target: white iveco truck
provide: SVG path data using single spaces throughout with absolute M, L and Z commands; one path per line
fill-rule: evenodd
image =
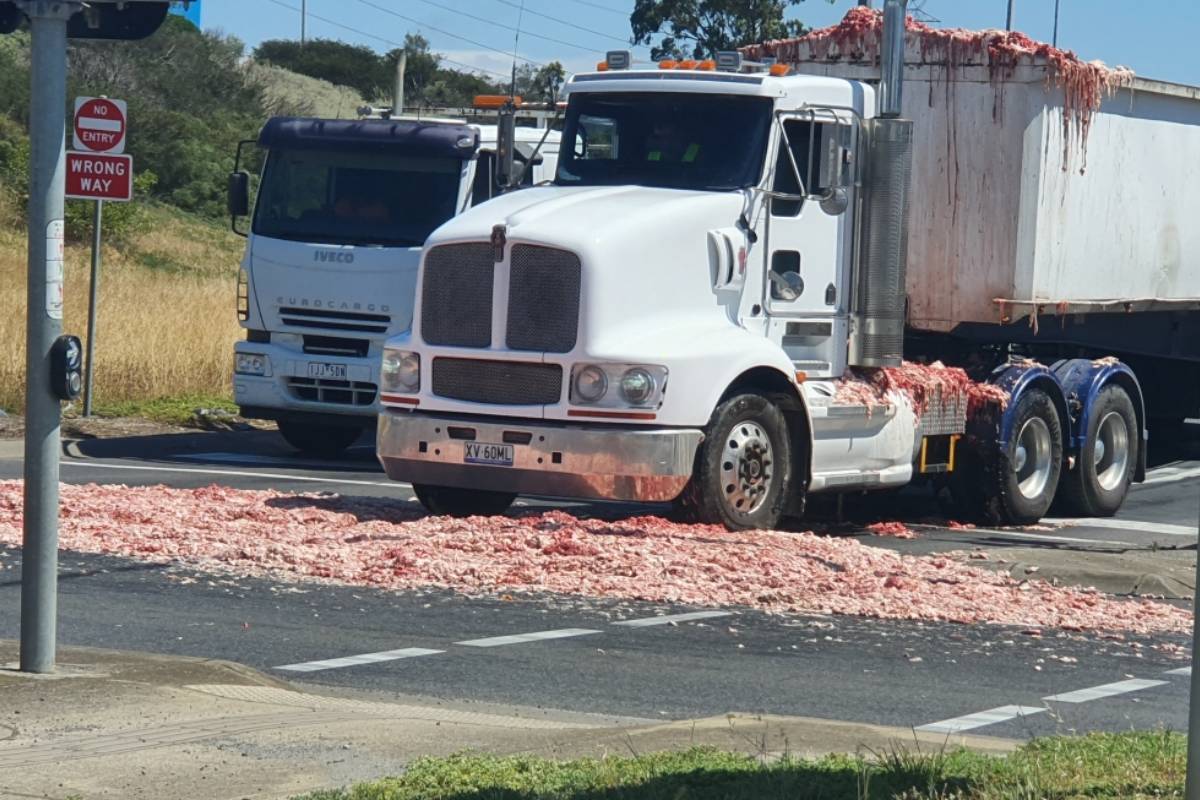
M 1177 391 L 1195 416 L 1197 343 L 1184 337 L 1200 306 L 1200 235 L 1196 226 L 1200 117 L 1196 91 L 1147 81 L 1123 88 L 1092 115 L 1087 174 L 1063 170 L 1064 99 L 1036 56 L 1012 71 L 934 62 L 909 33 L 907 64 L 903 2 L 889 0 L 884 11 L 881 64 L 863 64 L 860 78 L 834 77 L 852 66 L 824 48 L 819 65 L 747 64 L 734 52 L 709 61 L 632 68 L 623 52 L 568 83 L 564 143 L 554 184 L 509 195 L 460 216 L 434 231 L 422 256 L 413 329 L 390 339 L 384 351 L 377 453 L 390 478 L 411 482 L 424 506 L 439 514 L 499 513 L 519 494 L 677 503 L 696 519 L 737 528 L 767 527 L 803 510 L 806 496 L 898 487 L 919 479 L 947 481 L 962 501 L 1002 523 L 1028 523 L 1045 515 L 1056 495 L 1082 515 L 1114 514 L 1144 471 L 1147 409 L 1139 374 L 1110 354 L 1132 353 L 1177 379 Z M 1107 349 L 1086 336 L 1103 336 L 1115 311 L 1127 335 Z M 1175 316 L 1164 339 L 1147 334 L 1159 312 Z M 906 75 L 925 84 L 903 107 L 901 89 Z M 970 370 L 956 386 L 935 361 Z
M 267 152 L 238 282 L 237 315 L 247 337 L 235 345 L 234 395 L 243 417 L 275 420 L 284 439 L 303 452 L 327 456 L 339 453 L 375 423 L 378 412 L 379 362 L 384 338 L 409 329 L 421 245 L 432 231 L 452 216 L 501 192 L 510 172 L 525 187 L 553 176 L 559 133 L 517 125 L 510 109 L 495 126 L 408 118 L 339 120 L 279 117 L 267 121 L 256 143 Z M 248 174 L 236 167 L 230 183 L 230 210 L 235 222 L 249 211 Z M 513 124 L 512 163 L 497 151 L 497 130 Z

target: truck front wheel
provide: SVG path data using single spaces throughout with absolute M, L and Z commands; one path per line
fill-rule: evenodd
M 1055 404 L 1045 392 L 1033 388 L 1021 396 L 1015 411 L 1011 431 L 994 468 L 985 480 L 985 514 L 999 524 L 1022 525 L 1035 523 L 1047 513 L 1056 493 L 1062 468 L 1063 452 L 1062 426 Z
M 356 426 L 339 426 L 290 420 L 279 420 L 277 424 L 281 435 L 290 445 L 304 454 L 328 458 L 338 456 L 362 436 L 363 428 Z
M 490 516 L 502 514 L 510 507 L 516 497 L 516 493 L 511 493 L 452 487 L 437 486 L 421 484 L 413 484 L 414 493 L 423 506 L 432 514 L 458 517 L 477 516 Z
M 723 525 L 731 530 L 775 528 L 783 516 L 792 482 L 792 465 L 791 442 L 785 417 L 780 408 L 766 398 L 752 394 L 739 394 L 721 403 L 714 412 L 705 431 L 705 439 L 697 453 L 693 475 L 677 503 L 686 516 L 693 521 Z
M 1129 490 L 1138 458 L 1139 430 L 1133 403 L 1125 390 L 1119 386 L 1110 384 L 1100 391 L 1092 405 L 1085 444 L 1080 452 L 1076 468 L 1065 475 L 1061 489 L 1061 497 L 1068 510 L 1080 516 L 1112 516 L 1119 510 Z

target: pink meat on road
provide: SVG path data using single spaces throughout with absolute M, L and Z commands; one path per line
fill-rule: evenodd
M 394 500 L 244 490 L 214 486 L 200 489 L 63 485 L 60 542 L 62 549 L 124 556 L 252 576 L 333 582 L 397 590 L 439 586 L 467 593 L 539 592 L 708 606 L 741 606 L 782 613 L 850 614 L 882 618 L 1158 633 L 1190 631 L 1190 613 L 1166 603 L 1116 600 L 1093 591 L 1056 587 L 1041 581 L 1019 581 L 942 556 L 905 556 L 850 540 L 787 532 L 730 533 L 722 528 L 679 524 L 649 515 L 612 522 L 577 518 L 559 511 L 464 519 L 424 516 L 413 505 Z M 0 544 L 18 545 L 21 537 L 22 499 L 20 482 L 0 482 Z

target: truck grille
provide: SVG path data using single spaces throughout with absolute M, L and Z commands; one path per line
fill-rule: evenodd
M 297 307 L 279 307 L 279 313 L 283 324 L 292 326 L 330 330 L 354 331 L 368 333 L 386 333 L 392 320 L 389 315 L 380 314 L 349 312 Z
M 307 354 L 364 357 L 368 355 L 369 347 L 369 341 L 365 339 L 360 339 L 313 335 L 303 335 L 303 352 Z
M 563 353 L 571 351 L 576 345 L 580 301 L 581 265 L 578 256 L 567 250 L 527 245 L 516 245 L 512 247 L 506 341 L 508 348 L 515 350 Z
M 489 243 L 467 243 L 434 247 L 426 254 L 423 273 L 421 336 L 426 343 L 432 345 L 486 348 L 491 346 L 494 269 L 493 249 Z
M 288 381 L 288 388 L 293 397 L 303 401 L 355 406 L 371 406 L 375 401 L 377 387 L 375 383 L 296 377 L 290 377 Z
M 434 358 L 432 365 L 432 391 L 438 396 L 471 402 L 511 405 L 545 405 L 554 404 L 560 401 L 563 373 L 560 365 L 518 362 L 449 358 Z

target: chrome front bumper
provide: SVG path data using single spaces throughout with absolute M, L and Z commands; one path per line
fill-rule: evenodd
M 703 436 L 699 429 L 639 429 L 525 421 L 498 422 L 448 418 L 412 412 L 385 411 L 380 417 L 377 432 L 377 454 L 390 479 L 406 482 L 560 497 L 653 502 L 670 501 L 679 495 L 691 476 L 695 455 Z M 513 466 L 464 464 L 465 443 L 513 444 Z

